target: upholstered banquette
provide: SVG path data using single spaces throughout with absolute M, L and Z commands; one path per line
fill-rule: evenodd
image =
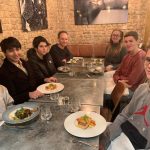
M 73 56 L 80 57 L 105 57 L 106 44 L 102 43 L 103 44 L 72 44 L 68 45 L 69 50 L 72 52 Z

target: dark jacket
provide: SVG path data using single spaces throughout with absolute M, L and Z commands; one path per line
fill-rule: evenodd
M 73 56 L 67 47 L 66 47 L 63 49 L 62 50 L 59 46 L 58 48 L 58 44 L 56 44 L 52 46 L 50 50 L 50 55 L 51 55 L 53 60 L 56 67 L 57 69 L 59 66 L 63 66 L 64 64 L 65 63 L 61 61 L 64 59 L 66 59 L 68 62 L 72 57 L 73 59 Z
M 29 92 L 31 92 L 35 90 L 37 85 L 32 72 L 31 68 L 28 63 L 22 60 L 22 64 L 26 69 L 28 73 L 28 75 L 25 74 L 22 70 L 17 67 L 12 63 L 6 59 L 5 59 L 3 64 L 1 68 L 0 69 L 0 84 L 4 85 L 8 89 L 9 93 L 13 98 L 14 100 L 14 104 L 17 104 L 22 103 L 26 101 L 28 101 L 29 97 Z
M 35 49 L 31 48 L 33 49 L 28 50 L 27 55 L 29 64 L 31 65 L 37 81 L 38 81 L 38 84 L 40 84 L 44 83 L 44 78 L 50 77 L 54 75 L 56 73 L 56 69 L 52 59 L 49 53 L 46 54 L 43 58 L 43 60 L 39 58 L 37 54 L 36 53 Z

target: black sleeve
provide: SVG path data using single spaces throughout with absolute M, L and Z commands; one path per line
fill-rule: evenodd
M 3 75 L 0 74 L 0 84 L 1 84 L 7 88 L 9 93 L 12 97 L 14 100 L 14 104 L 17 104 L 22 103 L 26 101 L 28 101 L 29 97 L 29 92 L 27 91 L 23 92 L 19 94 L 17 94 L 15 86 L 12 80 Z
M 37 65 L 36 62 L 29 60 L 28 62 L 31 67 L 32 67 L 32 71 L 36 80 L 38 85 L 44 83 L 44 80 L 45 76 L 44 75 L 41 71 L 39 65 L 38 67 L 38 63 Z
M 66 56 L 67 61 L 68 61 L 73 58 L 73 54 L 70 52 L 68 48 L 66 48 L 66 54 L 67 58 Z

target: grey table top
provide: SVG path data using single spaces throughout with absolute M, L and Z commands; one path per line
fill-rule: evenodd
M 48 103 L 45 105 L 51 105 L 51 110 L 53 115 L 50 121 L 44 121 L 40 119 L 40 117 L 35 121 L 25 126 L 19 126 L 21 127 L 14 126 L 10 126 L 3 124 L 0 128 L 0 149 L 3 150 L 61 150 L 93 150 L 98 150 L 98 148 L 88 146 L 84 144 L 78 143 L 73 143 L 74 138 L 75 140 L 79 140 L 92 144 L 97 144 L 98 146 L 99 141 L 99 137 L 87 138 L 89 139 L 83 138 L 78 138 L 71 135 L 64 129 L 64 125 L 63 125 L 65 118 L 69 115 L 70 115 L 66 110 L 66 108 L 62 106 L 57 106 L 50 104 L 52 103 Z
M 99 137 L 87 138 L 78 138 L 71 135 L 64 129 L 64 121 L 66 117 L 70 115 L 67 111 L 65 106 L 58 106 L 57 103 L 53 103 L 49 102 L 49 98 L 47 95 L 43 97 L 38 99 L 37 102 L 48 102 L 46 105 L 51 105 L 51 110 L 53 115 L 50 121 L 46 122 L 41 120 L 40 117 L 35 121 L 30 124 L 20 128 L 8 126 L 4 124 L 0 128 L 0 150 L 61 150 L 98 150 L 98 148 L 88 146 L 84 144 L 78 143 L 73 143 L 72 140 L 75 139 L 81 140 L 93 144 L 99 144 Z M 65 74 L 64 76 L 57 74 L 58 82 L 64 84 L 64 90 L 60 92 L 60 96 L 68 96 L 71 101 L 80 101 L 81 106 L 81 110 L 96 111 L 98 114 L 100 110 L 100 106 L 102 106 L 103 102 L 104 85 L 103 76 L 87 78 L 81 77 L 77 77 L 79 76 L 68 78 Z

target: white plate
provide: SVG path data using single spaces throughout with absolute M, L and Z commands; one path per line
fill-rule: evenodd
M 44 94 L 47 94 L 56 93 L 63 90 L 64 89 L 64 85 L 60 83 L 53 83 L 51 84 L 56 84 L 56 89 L 52 90 L 46 90 L 46 86 L 47 86 L 52 83 L 46 83 L 44 84 L 43 84 L 37 87 L 37 90 Z
M 100 135 L 106 128 L 107 124 L 105 119 L 100 115 L 94 112 L 89 112 L 79 111 L 77 112 L 72 114 L 67 117 L 64 122 L 64 126 L 67 131 L 71 134 L 78 137 L 87 138 L 94 137 Z M 86 114 L 90 117 L 96 122 L 96 126 L 91 128 L 83 129 L 80 128 L 75 125 L 75 123 L 76 119 L 80 117 L 85 115 Z
M 70 70 L 70 68 L 66 66 L 61 66 L 57 68 L 59 70 L 57 71 L 65 72 L 69 72 Z

